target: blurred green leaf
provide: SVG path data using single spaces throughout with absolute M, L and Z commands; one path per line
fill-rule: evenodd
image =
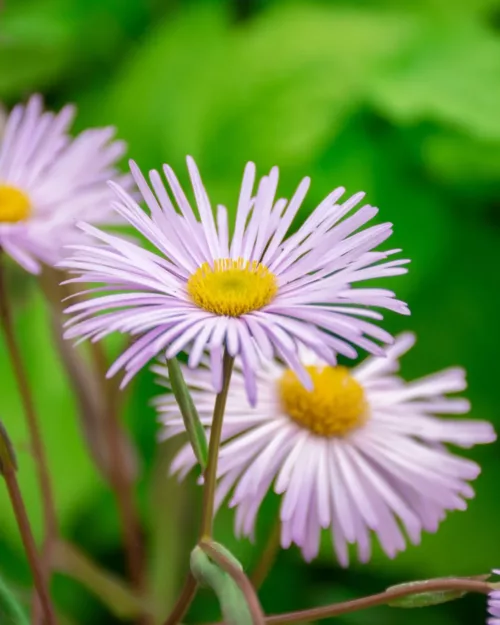
M 366 89 L 368 76 L 391 57 L 413 32 L 415 25 L 411 15 L 385 14 L 314 5 L 288 4 L 269 9 L 248 25 L 230 30 L 227 15 L 218 5 L 208 3 L 194 8 L 189 5 L 174 18 L 160 24 L 152 37 L 124 69 L 117 83 L 111 87 L 108 114 L 130 139 L 133 154 L 148 165 L 156 165 L 166 158 L 176 166 L 187 152 L 198 158 L 207 176 L 214 178 L 217 197 L 226 200 L 228 190 L 236 187 L 245 160 L 255 159 L 261 168 L 279 164 L 295 170 L 301 169 L 315 153 L 330 144 L 347 117 L 361 100 Z
M 375 103 L 396 122 L 409 123 L 424 119 L 433 119 L 450 126 L 460 126 L 466 133 L 488 140 L 500 138 L 500 117 L 498 113 L 500 105 L 500 38 L 498 34 L 472 19 L 442 21 L 430 15 L 413 50 L 395 61 L 392 67 L 383 74 L 373 77 L 373 98 Z
M 418 146 L 424 167 L 431 175 L 444 184 L 449 192 L 458 195 L 464 194 L 474 202 L 473 210 L 478 211 L 486 208 L 485 200 L 494 201 L 500 194 L 500 140 L 491 139 L 485 140 L 451 130 L 444 130 L 440 128 L 435 128 L 425 134 Z
M 56 81 L 62 74 L 68 63 L 68 53 L 72 44 L 71 38 L 72 30 L 63 13 L 51 10 L 57 6 L 57 2 L 32 2 L 28 4 L 9 3 L 0 20 L 0 96 L 8 98 L 24 93 L 44 88 Z

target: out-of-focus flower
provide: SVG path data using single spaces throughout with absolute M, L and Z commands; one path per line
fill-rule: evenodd
M 217 506 L 232 492 L 230 506 L 236 506 L 236 533 L 253 536 L 258 509 L 270 488 L 282 496 L 280 512 L 282 547 L 298 544 L 307 561 L 317 556 L 322 528 L 331 530 L 334 546 L 339 562 L 346 567 L 349 561 L 348 543 L 357 544 L 359 560 L 367 562 L 371 554 L 370 530 L 374 532 L 387 556 L 393 557 L 406 547 L 405 532 L 412 543 L 419 544 L 422 530 L 435 532 L 447 511 L 466 509 L 466 500 L 474 494 L 469 482 L 479 476 L 480 466 L 450 452 L 444 444 L 449 443 L 465 448 L 493 441 L 496 436 L 491 425 L 483 421 L 437 418 L 435 414 L 460 414 L 470 410 L 467 399 L 445 396 L 466 388 L 464 370 L 453 368 L 408 383 L 394 373 L 399 369 L 398 358 L 414 344 L 413 334 L 402 334 L 388 351 L 386 358 L 371 357 L 355 368 L 330 367 L 307 348 L 300 349 L 300 357 L 313 379 L 313 392 L 306 390 L 293 371 L 279 363 L 269 363 L 257 373 L 258 404 L 252 409 L 245 400 L 243 374 L 236 369 L 229 393 L 219 460 Z M 210 427 L 214 398 L 209 384 L 210 375 L 206 367 L 194 372 L 186 370 L 185 375 L 204 426 Z M 171 438 L 184 430 L 173 396 L 165 395 L 157 400 L 164 438 Z M 191 447 L 185 446 L 174 460 L 172 470 L 183 478 L 195 463 Z M 165 367 L 155 366 L 156 372 L 165 377 Z
M 407 315 L 407 307 L 389 291 L 378 288 L 352 288 L 354 283 L 405 273 L 405 260 L 386 260 L 398 250 L 383 252 L 371 251 L 392 234 L 392 224 L 381 224 L 356 232 L 377 214 L 377 209 L 366 204 L 347 217 L 364 196 L 361 192 L 340 204 L 336 203 L 345 191 L 341 187 L 329 194 L 294 235 L 284 239 L 309 188 L 309 178 L 304 178 L 290 201 L 275 198 L 278 181 L 277 167 L 261 179 L 254 196 L 255 166 L 250 162 L 245 169 L 238 205 L 234 232 L 230 237 L 227 210 L 219 205 L 215 219 L 208 197 L 193 159 L 187 160 L 199 216 L 199 220 L 169 165 L 163 168 L 180 213 L 176 209 L 158 171 L 151 171 L 150 187 L 135 164 L 131 164 L 132 173 L 152 216 L 148 215 L 122 188 L 113 184 L 118 200 L 113 207 L 158 249 L 155 253 L 82 223 L 83 230 L 95 236 L 101 247 L 79 246 L 72 257 L 65 260 L 63 266 L 78 276 L 74 281 L 103 284 L 108 293 L 71 306 L 67 312 L 75 314 L 66 333 L 67 338 L 92 338 L 96 340 L 116 330 L 139 338 L 111 367 L 110 376 L 125 367 L 124 384 L 156 354 L 166 349 L 167 359 L 189 347 L 189 367 L 197 367 L 205 350 L 210 352 L 213 386 L 219 391 L 222 383 L 222 351 L 225 346 L 231 356 L 240 356 L 246 391 L 251 403 L 256 399 L 256 372 L 260 370 L 259 351 L 267 357 L 279 356 L 308 388 L 312 381 L 296 355 L 299 340 L 333 365 L 337 353 L 351 358 L 357 356 L 353 345 L 378 354 L 382 351 L 377 342 L 393 342 L 390 335 L 365 319 L 382 319 L 371 307 L 385 308 Z
M 125 151 L 124 142 L 112 140 L 114 128 L 89 129 L 73 139 L 67 131 L 74 115 L 73 106 L 67 106 L 57 114 L 43 111 L 41 97 L 34 95 L 25 106 L 19 104 L 10 113 L 0 140 L 0 248 L 31 273 L 39 273 L 42 262 L 51 265 L 63 259 L 63 246 L 79 242 L 86 237 L 75 225 L 81 218 L 91 223 L 110 225 L 121 221 L 110 206 L 111 192 L 105 181 L 116 175 L 115 163 Z M 122 184 L 129 188 L 131 179 L 121 176 Z
M 493 590 L 488 596 L 488 612 L 490 616 L 487 620 L 487 625 L 500 625 L 500 590 Z M 494 569 L 493 573 L 500 576 L 500 569 Z

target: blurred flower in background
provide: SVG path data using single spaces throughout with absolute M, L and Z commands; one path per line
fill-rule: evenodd
M 392 242 L 413 260 L 408 276 L 391 278 L 391 287 L 412 309 L 411 326 L 419 337 L 419 347 L 408 354 L 402 365 L 404 378 L 412 380 L 457 362 L 467 370 L 474 417 L 498 425 L 499 282 L 500 218 L 500 6 L 498 0 L 420 0 L 411 4 L 385 0 L 268 0 L 188 0 L 184 2 L 96 0 L 5 0 L 0 18 L 0 100 L 9 109 L 35 91 L 43 93 L 49 109 L 58 110 L 70 101 L 78 105 L 77 129 L 114 125 L 129 147 L 129 154 L 146 170 L 166 161 L 181 172 L 185 154 L 192 154 L 201 168 L 208 194 L 230 208 L 227 219 L 233 224 L 243 164 L 254 160 L 264 172 L 280 163 L 280 190 L 289 198 L 298 178 L 308 174 L 314 182 L 297 216 L 297 228 L 331 188 L 343 183 L 349 195 L 363 188 L 373 204 L 383 207 L 383 220 L 396 223 Z M 496 445 L 473 448 L 466 454 L 483 468 L 467 513 L 449 515 L 436 535 L 423 535 L 420 547 L 410 546 L 390 562 L 375 541 L 370 563 L 340 571 L 328 540 L 320 549 L 317 559 L 307 568 L 295 548 L 280 554 L 274 571 L 261 590 L 267 612 L 304 607 L 360 595 L 408 579 L 484 572 L 495 566 L 494 538 L 497 532 L 499 455 Z M 111 498 L 88 458 L 75 417 L 76 407 L 48 337 L 43 300 L 33 289 L 16 311 L 16 321 L 29 357 L 29 372 L 41 411 L 64 533 L 109 568 L 123 573 L 123 556 L 118 525 Z M 167 475 L 176 441 L 157 446 L 155 412 L 147 403 L 156 392 L 151 374 L 143 369 L 126 395 L 127 417 L 139 448 L 144 469 L 141 485 L 142 514 L 147 519 L 153 599 L 165 615 L 172 605 L 197 529 L 194 521 L 199 488 L 182 489 Z M 256 528 L 256 545 L 233 539 L 233 512 L 225 506 L 218 513 L 219 538 L 248 566 L 265 544 L 279 505 L 278 496 L 271 494 L 263 501 Z M 53 591 L 70 618 L 111 625 L 114 617 L 79 585 L 56 578 Z M 10 515 L 0 516 L 0 573 L 15 584 L 25 584 L 29 576 Z M 27 439 L 4 348 L 0 343 L 0 374 L 2 378 L 2 416 L 18 448 Z M 481 610 L 481 599 L 468 597 L 424 612 L 428 625 L 469 625 Z M 42 524 L 29 453 L 19 453 L 19 479 L 37 529 Z M 201 594 L 185 622 L 215 621 L 218 617 L 216 602 Z M 393 335 L 407 326 L 408 319 L 391 314 L 383 327 Z M 375 613 L 361 612 L 336 621 L 362 625 L 374 622 Z M 385 625 L 400 625 L 401 611 L 379 608 Z M 422 613 L 417 610 L 404 612 L 405 625 L 420 625 Z M 107 345 L 114 356 L 125 348 L 117 335 Z M 7 510 L 5 495 L 0 492 L 0 507 Z
M 110 206 L 110 190 L 105 182 L 117 173 L 114 165 L 125 150 L 124 142 L 110 142 L 115 132 L 113 128 L 87 130 L 73 140 L 67 131 L 74 115 L 74 108 L 68 105 L 57 115 L 43 111 L 41 98 L 33 95 L 26 106 L 16 105 L 6 121 L 4 135 L 0 144 L 0 247 L 30 273 L 40 273 L 40 261 L 52 265 L 62 258 L 64 246 L 85 238 L 76 228 L 76 220 L 85 218 L 88 222 L 109 225 L 120 222 Z M 130 187 L 130 180 L 122 176 L 124 186 Z

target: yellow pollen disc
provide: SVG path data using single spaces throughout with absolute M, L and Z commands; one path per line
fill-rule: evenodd
M 279 391 L 283 407 L 286 413 L 292 420 L 316 434 L 325 437 L 341 437 L 365 423 L 368 417 L 367 405 L 362 387 L 349 373 L 348 369 L 340 366 L 334 367 L 326 366 L 324 367 L 305 367 L 312 378 L 314 387 L 312 391 L 306 390 L 297 377 L 291 370 L 287 370 L 279 381 Z
M 14 223 L 22 221 L 28 218 L 31 212 L 31 206 L 28 196 L 16 187 L 9 186 L 0 184 L 0 223 Z
M 221 259 L 214 261 L 213 269 L 207 262 L 198 268 L 190 277 L 187 283 L 187 290 L 194 303 L 203 309 L 222 316 L 238 317 L 246 313 L 260 309 L 272 301 L 278 290 L 276 278 L 265 266 L 255 261 L 248 261 L 238 258 L 237 260 L 227 259 Z

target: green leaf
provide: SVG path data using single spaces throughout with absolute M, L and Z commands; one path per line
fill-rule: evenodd
M 71 43 L 71 32 L 63 15 L 57 12 L 57 2 L 33 3 L 24 5 L 13 3 L 6 7 L 0 23 L 0 95 L 4 97 L 17 96 L 31 90 L 45 87 L 60 77 L 68 63 L 68 56 Z
M 422 592 L 405 596 L 394 600 L 386 604 L 392 607 L 405 608 L 415 608 L 426 607 L 460 599 L 468 593 L 466 591 L 450 590 L 445 591 L 438 591 Z M 387 591 L 402 588 L 410 589 L 416 583 L 421 584 L 421 582 L 409 582 L 411 583 L 398 584 L 387 589 Z
M 422 133 L 415 150 L 429 174 L 440 181 L 459 197 L 465 195 L 473 201 L 473 207 L 474 212 L 487 209 L 488 205 L 484 200 L 496 201 L 500 193 L 500 140 L 484 140 L 456 130 L 434 127 Z
M 411 51 L 393 63 L 392 67 L 382 74 L 374 76 L 372 83 L 373 90 L 372 95 L 376 104 L 393 119 L 401 123 L 411 123 L 427 119 L 439 121 L 451 127 L 458 126 L 474 136 L 484 139 L 500 139 L 500 117 L 498 113 L 500 102 L 500 39 L 495 33 L 472 19 L 439 21 L 431 13 L 426 21 L 422 22 L 421 33 Z
M 226 203 L 238 186 L 244 161 L 252 158 L 263 168 L 277 164 L 288 169 L 292 186 L 310 163 L 310 157 L 330 144 L 352 111 L 363 102 L 370 76 L 403 46 L 414 27 L 413 15 L 334 7 L 310 3 L 280 3 L 260 12 L 245 28 L 231 28 L 225 6 L 207 2 L 194 6 L 187 3 L 175 16 L 169 16 L 137 52 L 114 83 L 110 83 L 108 99 L 102 92 L 96 94 L 96 108 L 101 118 L 104 101 L 108 120 L 115 122 L 130 142 L 132 154 L 144 164 L 156 167 L 165 159 L 174 166 L 181 163 L 186 152 L 192 154 L 202 168 L 204 176 L 212 179 L 213 196 Z
M 191 446 L 198 461 L 203 470 L 205 469 L 208 456 L 208 446 L 205 429 L 202 424 L 188 388 L 184 379 L 181 368 L 177 359 L 167 359 L 167 365 L 171 387 L 181 412 Z
M 214 591 L 218 598 L 223 616 L 225 622 L 229 625 L 252 625 L 252 617 L 246 603 L 245 597 L 236 583 L 229 575 L 218 567 L 204 552 L 201 547 L 197 546 L 191 553 L 191 571 L 199 583 L 209 587 Z M 228 552 L 224 549 L 224 556 L 228 558 Z M 230 555 L 233 563 L 235 562 L 234 556 Z
M 3 625 L 29 625 L 28 619 L 15 597 L 0 576 L 0 623 Z

